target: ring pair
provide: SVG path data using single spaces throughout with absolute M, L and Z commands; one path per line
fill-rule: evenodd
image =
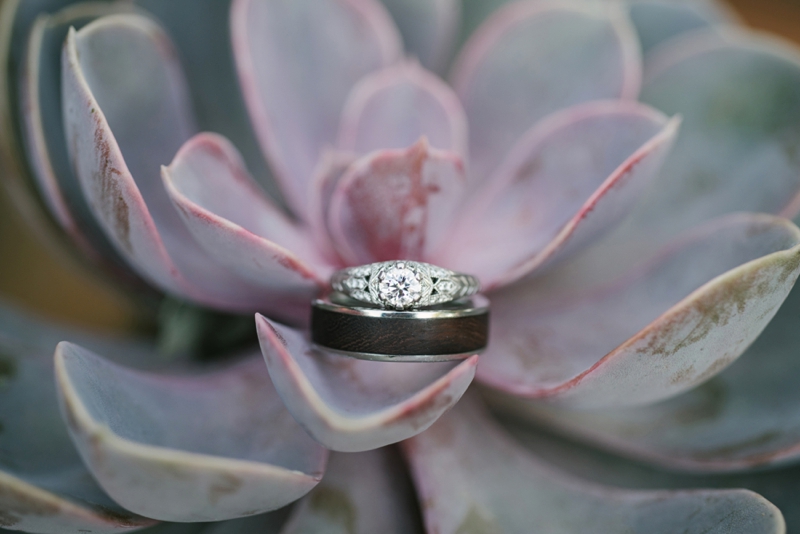
M 334 273 L 331 282 L 334 291 L 326 297 L 314 301 L 312 305 L 311 336 L 313 342 L 322 347 L 362 359 L 385 361 L 443 361 L 463 358 L 482 351 L 487 346 L 489 323 L 489 303 L 485 297 L 478 295 L 479 283 L 474 277 L 420 262 L 406 261 L 390 261 L 349 268 Z

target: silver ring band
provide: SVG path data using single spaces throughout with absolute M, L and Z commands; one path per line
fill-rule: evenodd
M 331 278 L 331 284 L 334 290 L 357 300 L 389 309 L 404 310 L 426 307 L 449 302 L 476 294 L 480 288 L 479 281 L 473 276 L 456 272 L 426 263 L 406 260 L 395 260 L 342 269 L 334 273 Z

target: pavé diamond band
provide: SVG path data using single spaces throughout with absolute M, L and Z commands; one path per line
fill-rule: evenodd
M 343 269 L 332 274 L 331 282 L 333 289 L 359 301 L 373 304 L 384 308 L 404 310 L 426 307 L 448 302 L 476 294 L 480 290 L 479 282 L 475 277 L 435 266 L 427 263 L 403 260 L 394 260 Z

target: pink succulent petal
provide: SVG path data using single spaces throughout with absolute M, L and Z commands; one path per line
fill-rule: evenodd
M 796 348 L 800 343 L 800 331 L 797 327 L 797 319 L 800 312 L 800 287 L 795 287 L 775 317 L 756 341 L 735 364 L 710 381 L 679 396 L 655 405 L 614 411 L 570 412 L 513 397 L 498 397 L 495 403 L 499 409 L 517 416 L 544 422 L 577 437 L 621 454 L 659 464 L 669 468 L 703 472 L 745 470 L 768 465 L 783 464 L 800 458 L 800 414 L 797 384 L 800 371 Z
M 330 233 L 328 227 L 329 212 L 331 199 L 337 188 L 339 182 L 353 162 L 357 160 L 357 156 L 353 153 L 329 149 L 324 151 L 313 178 L 310 194 L 310 202 L 309 223 L 312 229 L 317 246 L 323 255 L 333 264 L 343 264 L 331 241 Z
M 258 314 L 256 320 L 262 350 L 274 384 L 290 412 L 316 440 L 332 450 L 354 452 L 372 449 L 400 441 L 423 431 L 458 401 L 472 380 L 477 362 L 477 355 L 458 363 L 430 363 L 422 364 L 371 362 L 321 351 L 312 347 L 300 332 L 268 321 Z
M 355 162 L 339 181 L 331 198 L 328 225 L 334 244 L 342 257 L 352 264 L 358 264 L 402 258 L 419 260 L 427 257 L 441 244 L 462 201 L 465 188 L 463 163 L 457 154 L 431 149 L 424 138 L 406 150 L 387 150 L 375 152 Z
M 412 61 L 406 61 L 365 77 L 353 89 L 344 108 L 339 132 L 338 145 L 341 149 L 362 154 L 376 150 L 408 147 L 425 135 L 433 147 L 456 152 L 466 157 L 468 140 L 466 116 L 458 98 L 444 82 Z
M 135 3 L 141 5 L 162 24 L 172 39 L 179 55 L 192 96 L 192 100 L 199 131 L 211 131 L 224 136 L 234 144 L 246 163 L 248 169 L 272 199 L 282 199 L 282 195 L 264 157 L 250 120 L 237 75 L 235 61 L 231 50 L 230 13 L 230 1 L 208 0 L 172 0 L 165 2 L 144 0 Z
M 638 41 L 634 29 L 618 6 L 575 2 L 557 3 L 535 1 L 515 2 L 499 10 L 476 31 L 461 53 L 453 69 L 453 84 L 465 107 L 470 126 L 470 153 L 472 160 L 472 173 L 477 180 L 484 180 L 501 161 L 512 144 L 538 120 L 559 109 L 590 100 L 624 98 L 634 98 L 638 95 L 641 65 Z
M 238 152 L 225 138 L 212 133 L 201 133 L 189 140 L 178 152 L 170 165 L 162 169 L 165 189 L 193 236 L 211 257 L 243 278 L 272 295 L 306 302 L 324 287 L 331 270 L 319 256 L 310 233 L 289 220 L 262 192 L 249 175 Z
M 325 146 L 335 142 L 340 114 L 348 94 L 357 81 L 369 72 L 387 66 L 401 54 L 400 37 L 389 16 L 377 0 L 298 0 L 290 2 L 235 0 L 231 7 L 231 33 L 240 82 L 257 136 L 288 202 L 301 215 L 307 218 L 309 185 L 317 162 Z
M 596 408 L 646 404 L 678 394 L 705 382 L 736 360 L 766 326 L 788 294 L 800 272 L 800 230 L 789 221 L 765 215 L 740 214 L 712 223 L 670 246 L 641 269 L 625 274 L 617 283 L 598 292 L 570 294 L 563 290 L 546 295 L 536 282 L 493 295 L 492 341 L 477 373 L 481 381 L 506 392 L 525 397 L 553 399 L 571 407 Z
M 715 31 L 697 32 L 674 40 L 660 49 L 651 61 L 642 95 L 643 100 L 668 113 L 681 113 L 686 119 L 679 139 L 664 168 L 664 174 L 673 178 L 659 183 L 636 222 L 649 239 L 667 237 L 710 218 L 734 211 L 749 211 L 781 214 L 790 217 L 800 212 L 800 161 L 793 154 L 800 149 L 800 50 L 793 46 L 765 37 L 748 34 L 730 29 L 726 32 Z M 681 217 L 672 216 L 676 205 L 681 207 Z
M 100 19 L 77 32 L 70 32 L 64 51 L 64 106 L 67 137 L 77 175 L 94 214 L 121 255 L 145 278 L 164 290 L 207 305 L 237 311 L 248 311 L 268 308 L 291 318 L 306 310 L 283 309 L 284 303 L 272 300 L 271 295 L 239 278 L 208 256 L 193 238 L 172 205 L 159 176 L 159 166 L 168 161 L 193 130 L 187 95 L 177 60 L 163 31 L 149 19 L 138 15 L 120 15 Z M 129 69 L 130 63 L 135 63 L 138 69 Z
M 302 534 L 344 532 L 351 534 L 421 534 L 417 521 L 417 506 L 412 487 L 402 464 L 402 460 L 393 449 L 385 448 L 359 453 L 332 453 L 323 481 L 316 487 L 295 507 L 289 520 L 280 534 Z
M 509 283 L 544 265 L 553 263 L 579 250 L 616 226 L 634 207 L 655 179 L 677 133 L 679 120 L 670 121 L 657 110 L 633 102 L 603 101 L 575 106 L 554 114 L 539 122 L 521 138 L 486 186 L 477 192 L 473 205 L 462 211 L 462 218 L 455 226 L 455 235 L 438 250 L 434 262 L 480 276 L 483 287 L 488 289 Z
M 133 371 L 107 361 L 79 346 L 64 342 L 57 347 L 55 358 L 56 379 L 63 413 L 73 440 L 94 477 L 112 498 L 126 508 L 156 519 L 184 522 L 215 521 L 259 513 L 279 508 L 301 497 L 319 482 L 328 452 L 311 440 L 286 411 L 271 385 L 261 358 L 249 358 L 227 368 L 206 374 L 162 375 Z
M 382 0 L 402 34 L 406 52 L 418 58 L 425 67 L 433 71 L 440 72 L 446 67 L 453 51 L 459 28 L 461 17 L 461 2 L 457 0 Z
M 0 304 L 0 420 L 2 424 L 0 435 L 0 524 L 4 533 L 6 529 L 47 534 L 88 531 L 104 534 L 136 530 L 152 525 L 155 521 L 134 514 L 121 508 L 109 498 L 90 476 L 73 445 L 61 419 L 55 390 L 52 360 L 53 346 L 66 334 L 76 335 L 95 345 L 99 340 L 95 337 L 56 328 Z M 114 344 L 120 353 L 129 354 L 137 350 L 127 341 Z
M 622 489 L 591 482 L 568 474 L 531 454 L 497 426 L 480 405 L 472 398 L 465 399 L 427 431 L 404 443 L 423 510 L 427 531 L 442 534 L 454 534 L 466 532 L 618 532 L 674 533 L 678 531 L 696 533 L 714 531 L 747 534 L 763 533 L 782 534 L 785 530 L 785 523 L 779 509 L 759 495 L 747 490 L 698 490 L 652 491 Z
M 176 197 L 173 193 L 181 196 L 184 203 L 191 203 L 254 234 L 273 242 L 312 262 L 318 260 L 313 242 L 305 229 L 287 217 L 262 190 L 250 175 L 239 152 L 225 137 L 212 133 L 201 133 L 188 140 L 177 153 L 169 166 L 163 169 L 162 173 L 167 175 L 167 183 L 171 186 L 170 197 L 175 203 Z

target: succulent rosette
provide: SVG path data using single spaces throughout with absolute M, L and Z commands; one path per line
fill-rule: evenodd
M 800 210 L 800 51 L 783 41 L 742 28 L 728 10 L 713 2 L 564 0 L 279 0 L 90 2 L 5 0 L 0 6 L 4 58 L 2 156 L 6 183 L 21 207 L 101 272 L 125 285 L 227 313 L 254 314 L 260 348 L 210 364 L 171 365 L 159 358 L 152 340 L 109 339 L 45 324 L 4 306 L 0 315 L 0 527 L 45 533 L 117 531 L 335 533 L 719 532 L 778 533 L 800 525 L 800 472 L 788 465 L 800 459 L 799 293 L 791 291 L 800 272 L 800 230 L 791 220 Z M 337 268 L 396 259 L 418 260 L 477 276 L 492 302 L 491 337 L 487 352 L 452 363 L 364 362 L 313 347 L 306 332 L 309 305 Z

